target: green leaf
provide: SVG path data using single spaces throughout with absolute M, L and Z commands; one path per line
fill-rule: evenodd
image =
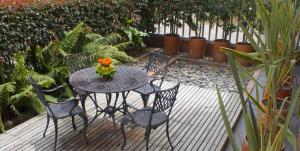
M 227 133 L 229 137 L 232 147 L 234 151 L 238 151 L 239 149 L 235 141 L 232 129 L 231 128 L 230 123 L 228 119 L 227 113 L 226 112 L 225 107 L 223 103 L 222 97 L 219 90 L 218 86 L 216 86 L 217 93 L 218 97 L 218 101 L 221 112 L 225 127 L 226 127 Z

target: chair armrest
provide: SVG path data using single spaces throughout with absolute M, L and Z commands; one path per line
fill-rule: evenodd
M 59 85 L 61 86 L 58 86 L 52 89 L 48 90 L 41 90 L 45 93 L 50 93 L 60 90 L 60 91 L 63 90 L 64 86 L 63 85 Z
M 53 104 L 64 104 L 72 102 L 71 101 L 75 102 L 76 105 L 78 105 L 79 101 L 78 99 L 71 97 L 73 98 L 65 99 L 63 100 L 65 101 L 54 103 L 50 103 Z

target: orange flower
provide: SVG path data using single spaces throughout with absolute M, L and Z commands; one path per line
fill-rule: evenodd
M 105 58 L 101 59 L 102 58 L 98 59 L 98 63 L 102 65 L 107 66 L 111 64 L 112 63 L 112 59 L 110 58 Z

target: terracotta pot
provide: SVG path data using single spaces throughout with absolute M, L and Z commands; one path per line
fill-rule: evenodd
M 242 151 L 249 151 L 249 145 L 247 140 L 247 136 L 244 136 L 243 140 L 242 141 Z
M 245 136 L 242 141 L 242 151 L 250 151 L 249 146 L 247 139 L 247 136 Z M 284 151 L 285 149 L 285 145 L 284 143 L 281 149 L 281 151 Z
M 166 55 L 174 56 L 178 54 L 180 46 L 180 39 L 179 35 L 173 34 L 166 34 L 164 38 L 164 50 Z
M 224 62 L 226 62 L 227 58 L 225 54 L 222 52 L 218 50 L 222 47 L 226 47 L 229 48 L 230 46 L 230 42 L 228 40 L 220 39 L 216 39 L 213 43 L 212 47 L 213 57 L 213 61 L 221 63 Z
M 188 51 L 189 49 L 190 58 L 195 59 L 202 59 L 205 55 L 205 51 L 207 43 L 205 38 L 199 37 L 191 37 L 189 41 L 189 47 Z
M 292 88 L 290 86 L 284 85 L 282 86 L 281 86 L 279 90 L 277 92 L 277 98 L 279 98 L 283 99 L 291 96 Z M 287 100 L 289 100 L 288 98 Z
M 277 98 L 276 101 L 276 108 L 277 106 L 276 110 L 272 111 L 271 112 L 272 115 L 270 116 L 274 116 L 275 113 L 273 112 L 279 113 L 279 111 L 280 113 L 283 117 L 286 117 L 290 106 L 290 102 L 286 101 L 284 102 L 284 100 L 283 99 Z M 269 111 L 268 110 L 267 103 L 268 105 L 269 98 L 264 98 L 260 103 L 260 105 L 265 112 Z M 281 109 L 282 103 L 284 103 L 285 103 L 282 109 L 281 112 L 280 112 L 280 107 Z
M 235 50 L 242 52 L 249 53 L 254 52 L 254 49 L 251 44 L 247 43 L 239 42 L 240 43 L 236 43 L 235 48 Z M 244 60 L 240 58 L 236 58 L 237 61 L 241 64 L 245 66 L 250 66 L 251 64 L 247 61 Z
M 289 77 L 283 82 L 285 83 L 281 86 L 280 87 L 276 94 L 276 97 L 279 98 L 283 99 L 288 98 L 291 96 L 292 90 L 292 85 L 291 83 L 292 79 L 293 78 Z M 269 91 L 268 93 L 265 89 L 264 91 L 264 97 L 266 98 L 270 97 Z M 288 101 L 290 100 L 288 99 L 287 99 Z

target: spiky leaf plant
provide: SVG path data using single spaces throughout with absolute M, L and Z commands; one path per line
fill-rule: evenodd
M 240 98 L 240 102 L 242 105 L 248 143 L 250 151 L 280 151 L 286 139 L 292 145 L 294 150 L 296 150 L 296 138 L 288 128 L 291 118 L 293 112 L 300 92 L 300 88 L 297 88 L 293 93 L 290 100 L 290 105 L 287 116 L 283 121 L 281 113 L 283 105 L 280 108 L 278 112 L 274 110 L 278 110 L 276 100 L 277 102 L 276 94 L 279 89 L 283 85 L 283 81 L 293 73 L 295 64 L 299 56 L 299 52 L 296 51 L 297 46 L 297 42 L 296 38 L 299 34 L 300 20 L 300 8 L 295 0 L 272 0 L 268 1 L 260 0 L 256 1 L 257 14 L 263 26 L 263 36 L 249 24 L 246 26 L 250 27 L 250 31 L 242 24 L 239 25 L 257 52 L 248 54 L 239 52 L 235 50 L 225 48 L 221 49 L 228 55 L 229 61 L 239 92 Z M 240 76 L 244 76 L 252 80 L 255 84 L 256 90 L 256 94 L 258 94 L 258 89 L 263 89 L 270 95 L 267 102 L 267 111 L 261 109 L 263 108 L 259 105 L 260 99 L 258 95 L 254 96 L 243 87 L 240 82 Z M 228 120 L 223 104 L 222 99 L 219 94 L 219 101 L 223 118 L 224 119 L 229 137 L 232 143 L 233 149 L 238 150 L 229 125 L 228 124 Z M 238 63 L 235 62 L 235 57 L 239 57 L 251 62 L 255 65 L 252 69 L 248 70 Z M 264 72 L 266 76 L 265 82 L 258 81 L 254 78 L 252 76 L 253 71 L 260 68 Z M 254 116 L 252 105 L 247 105 L 247 101 L 251 101 L 259 110 L 257 117 Z M 266 114 L 266 122 L 262 122 L 261 114 Z M 283 100 L 287 101 L 288 97 Z M 250 34 L 253 33 L 254 37 Z

